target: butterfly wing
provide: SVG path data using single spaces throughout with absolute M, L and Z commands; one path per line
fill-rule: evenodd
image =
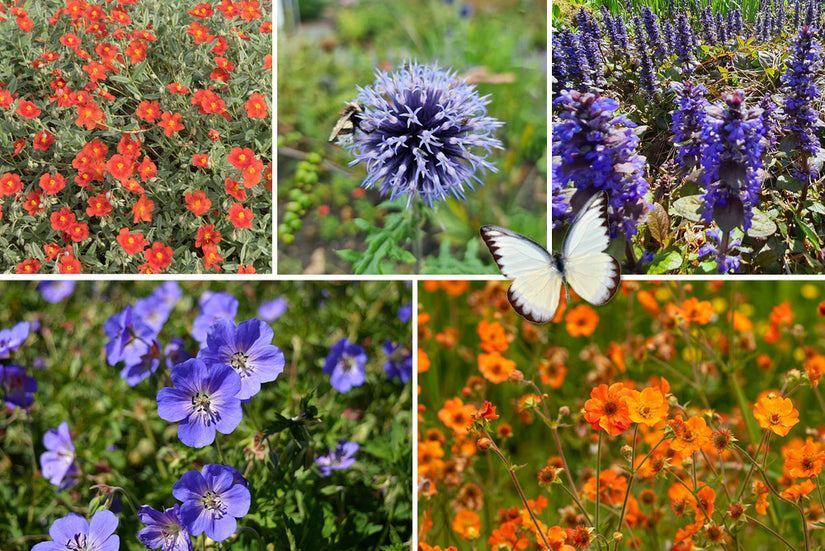
M 609 246 L 609 229 L 607 213 L 607 194 L 602 192 L 591 197 L 573 221 L 564 240 L 562 255 L 565 279 L 575 292 L 585 300 L 595 305 L 602 305 L 609 301 L 617 291 L 620 280 L 620 265 L 614 257 L 604 252 Z
M 508 290 L 508 298 L 512 306 L 521 316 L 535 323 L 546 323 L 552 319 L 559 305 L 562 277 L 556 267 L 554 258 L 539 244 L 525 236 L 498 226 L 487 225 L 481 227 L 480 233 L 503 275 L 514 280 Z

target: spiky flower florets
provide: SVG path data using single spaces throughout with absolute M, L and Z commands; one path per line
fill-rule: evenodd
M 818 121 L 818 115 L 812 104 L 819 94 L 819 90 L 815 83 L 816 74 L 821 67 L 821 48 L 815 37 L 816 29 L 804 25 L 794 39 L 790 49 L 790 55 L 786 62 L 788 69 L 781 77 L 786 96 L 784 102 L 784 113 L 786 118 L 785 129 L 799 138 L 801 148 L 812 156 L 819 150 L 819 139 L 814 135 L 815 127 Z
M 356 159 L 349 164 L 365 163 L 368 175 L 362 185 L 368 189 L 378 184 L 380 193 L 393 199 L 407 194 L 408 208 L 417 194 L 429 206 L 450 196 L 464 200 L 465 184 L 473 190 L 473 182 L 482 183 L 476 172 L 496 169 L 486 158 L 493 148 L 500 149 L 503 143 L 492 135 L 503 123 L 487 115 L 488 96 L 480 97 L 474 86 L 468 84 L 451 71 L 432 66 L 407 63 L 393 73 L 376 72 L 376 82 L 361 89 L 357 101 L 364 107 L 359 121 L 362 132 L 357 132 L 352 146 Z

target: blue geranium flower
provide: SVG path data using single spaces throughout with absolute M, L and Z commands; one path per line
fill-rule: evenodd
M 17 324 L 11 329 L 6 329 L 0 330 L 0 359 L 9 358 L 10 354 L 18 349 L 28 337 L 30 330 L 30 324 L 24 321 Z
M 118 517 L 109 510 L 100 510 L 94 514 L 90 522 L 76 513 L 71 513 L 54 521 L 49 529 L 49 534 L 53 541 L 37 543 L 31 551 L 63 551 L 72 550 L 95 551 L 119 551 L 119 535 L 114 534 L 118 524 Z
M 192 337 L 202 345 L 206 343 L 208 329 L 214 322 L 220 319 L 228 319 L 234 321 L 238 309 L 239 303 L 237 299 L 228 293 L 222 292 L 217 293 L 207 292 L 202 294 L 199 300 L 199 304 L 201 312 L 195 319 L 193 323 L 192 333 Z
M 195 536 L 205 532 L 208 537 L 215 541 L 223 541 L 233 534 L 237 527 L 236 519 L 245 516 L 248 512 L 251 501 L 251 494 L 244 479 L 240 482 L 236 480 L 237 470 L 224 465 L 208 464 L 203 467 L 202 472 L 194 471 L 187 472 L 173 486 L 173 496 L 182 502 L 180 513 L 182 521 L 189 533 Z
M 365 381 L 365 375 L 364 366 L 368 357 L 363 348 L 353 343 L 349 342 L 347 338 L 343 338 L 333 345 L 330 354 L 326 357 L 323 372 L 330 376 L 330 384 L 338 391 L 344 393 L 354 387 L 363 385 Z
M 282 316 L 287 311 L 288 303 L 286 299 L 281 297 L 265 302 L 260 305 L 258 309 L 258 314 L 259 318 L 268 323 L 272 323 Z
M 71 296 L 75 290 L 76 282 L 69 280 L 59 280 L 57 281 L 42 281 L 38 284 L 38 288 L 45 301 L 52 303 L 57 303 Z
M 37 389 L 37 381 L 33 378 L 26 375 L 24 368 L 18 365 L 13 364 L 6 366 L 0 365 L 0 387 L 2 387 L 4 394 L 4 400 L 7 406 L 13 408 L 16 406 L 23 408 L 30 406 L 34 401 L 33 394 Z
M 182 292 L 176 281 L 168 281 L 157 287 L 149 296 L 139 299 L 135 303 L 134 312 L 142 321 L 145 324 L 153 330 L 155 335 L 159 334 L 174 308 L 182 296 Z
M 162 551 L 192 551 L 191 537 L 183 524 L 180 514 L 180 506 L 176 503 L 174 507 L 166 509 L 162 513 L 146 505 L 141 506 L 138 515 L 139 521 L 147 526 L 137 532 L 137 538 L 149 549 L 162 549 Z
M 383 351 L 389 357 L 384 365 L 384 370 L 389 380 L 398 379 L 404 384 L 412 377 L 412 355 L 399 344 L 393 344 L 390 340 L 386 340 L 383 345 Z
M 43 438 L 43 442 L 47 451 L 40 455 L 41 471 L 44 477 L 49 479 L 50 483 L 58 487 L 61 491 L 73 485 L 79 472 L 75 462 L 75 450 L 67 422 L 63 421 L 57 429 L 48 429 Z
M 343 470 L 348 468 L 355 463 L 354 454 L 358 451 L 359 447 L 357 443 L 340 440 L 334 450 L 330 449 L 328 455 L 318 457 L 315 461 L 321 472 L 322 476 L 329 476 L 332 470 Z

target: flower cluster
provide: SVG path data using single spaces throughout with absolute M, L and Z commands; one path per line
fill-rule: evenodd
M 698 165 L 700 157 L 701 136 L 707 103 L 705 96 L 708 90 L 702 85 L 686 81 L 682 83 L 674 83 L 670 86 L 676 93 L 675 101 L 677 108 L 672 113 L 672 131 L 674 135 L 673 140 L 677 147 L 676 162 L 688 171 Z

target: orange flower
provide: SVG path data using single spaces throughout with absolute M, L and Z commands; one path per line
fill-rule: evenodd
M 627 398 L 627 404 L 631 421 L 638 423 L 642 423 L 651 428 L 667 417 L 669 407 L 666 398 L 658 388 L 646 388 L 641 392 L 632 389 Z
M 491 382 L 497 384 L 507 381 L 512 372 L 515 370 L 515 362 L 502 357 L 499 352 L 493 352 L 489 354 L 482 353 L 478 355 L 478 361 L 479 369 L 484 377 Z
M 460 510 L 456 515 L 453 521 L 452 526 L 453 530 L 463 539 L 468 540 L 474 540 L 478 538 L 480 534 L 481 526 L 480 518 L 478 514 L 469 510 Z
M 199 216 L 205 214 L 210 209 L 212 204 L 203 191 L 198 190 L 193 193 L 191 192 L 186 192 L 184 197 L 186 202 L 186 208 L 194 213 L 194 214 Z
M 817 447 L 810 437 L 800 449 L 787 449 L 784 467 L 792 478 L 807 478 L 817 476 L 822 470 L 823 465 L 825 465 L 825 452 L 819 451 Z
M 752 489 L 753 493 L 757 498 L 757 500 L 754 507 L 757 513 L 761 515 L 766 515 L 769 504 L 767 497 L 770 491 L 762 481 L 755 479 L 752 483 Z
M 684 423 L 680 415 L 675 420 L 671 421 L 670 425 L 676 435 L 670 446 L 672 450 L 687 456 L 691 455 L 710 443 L 711 439 L 712 431 L 701 416 L 692 416 Z
M 585 304 L 582 304 L 570 310 L 565 317 L 566 323 L 566 327 L 568 334 L 572 337 L 583 336 L 587 337 L 593 334 L 599 322 L 599 318 L 595 311 L 589 306 Z
M 783 436 L 787 435 L 791 428 L 798 423 L 799 412 L 794 407 L 792 401 L 788 398 L 783 398 L 773 393 L 771 393 L 758 400 L 753 409 L 753 414 L 761 427 L 768 429 L 779 436 Z
M 118 242 L 127 254 L 135 254 L 143 251 L 148 245 L 148 243 L 141 232 L 136 232 L 133 234 L 129 233 L 128 229 L 124 227 L 120 231 L 117 238 Z
M 727 316 L 729 321 L 732 321 L 734 331 L 741 332 L 749 332 L 753 330 L 753 325 L 751 321 L 743 314 L 737 311 L 729 311 Z
M 438 477 L 444 466 L 444 462 L 442 459 L 444 455 L 444 451 L 440 442 L 436 440 L 418 441 L 417 451 L 418 461 L 418 474 L 427 478 L 434 479 Z
M 152 222 L 152 213 L 154 209 L 154 202 L 146 197 L 145 195 L 141 195 L 138 201 L 133 208 L 134 218 L 133 223 L 138 223 L 138 221 Z
M 166 136 L 169 137 L 174 133 L 184 129 L 184 126 L 181 122 L 182 115 L 179 113 L 172 114 L 171 112 L 167 111 L 162 113 L 161 120 L 157 125 L 164 130 Z
M 428 356 L 426 352 L 420 348 L 418 348 L 418 354 L 417 369 L 418 373 L 422 373 L 428 371 L 430 367 L 430 361 Z
M 439 419 L 448 427 L 457 432 L 463 432 L 472 421 L 475 410 L 474 406 L 470 404 L 465 405 L 461 399 L 457 397 L 446 401 L 443 407 L 437 414 Z
M 769 317 L 770 324 L 775 326 L 782 327 L 790 326 L 793 322 L 793 313 L 791 309 L 790 302 L 786 301 L 774 307 Z
M 548 385 L 552 388 L 556 389 L 560 388 L 564 381 L 567 373 L 567 369 L 565 365 L 546 359 L 540 361 L 538 368 L 542 384 Z
M 699 301 L 696 297 L 691 297 L 682 303 L 681 308 L 681 313 L 684 320 L 688 322 L 694 322 L 703 325 L 709 323 L 712 319 L 714 315 L 713 307 L 709 301 Z
M 458 296 L 464 293 L 469 287 L 470 282 L 465 280 L 457 281 L 459 280 L 446 280 L 440 282 L 442 289 L 448 294 L 452 296 Z
M 498 322 L 490 322 L 483 320 L 477 325 L 477 331 L 481 340 L 481 348 L 487 352 L 503 352 L 507 350 L 508 346 L 507 336 L 503 326 Z
M 252 222 L 254 218 L 254 215 L 250 209 L 245 209 L 241 203 L 234 203 L 228 210 L 228 214 L 232 223 L 235 228 L 243 228 L 252 229 Z
M 261 94 L 256 92 L 252 94 L 245 104 L 244 106 L 247 112 L 248 117 L 253 118 L 260 118 L 265 119 L 268 115 L 268 109 L 267 104 L 264 98 Z
M 808 357 L 804 365 L 805 370 L 808 376 L 810 382 L 813 386 L 817 386 L 821 377 L 825 371 L 825 356 L 814 354 Z
M 811 480 L 804 480 L 803 482 L 790 486 L 784 491 L 780 492 L 780 496 L 792 501 L 796 501 L 809 494 L 817 487 Z
M 604 430 L 613 437 L 620 434 L 630 427 L 631 423 L 627 402 L 628 390 L 620 383 L 615 383 L 609 387 L 605 384 L 600 385 L 592 390 L 590 394 L 591 398 L 584 403 L 584 417 L 594 430 Z
M 611 469 L 602 470 L 599 477 L 599 495 L 601 502 L 609 505 L 622 504 L 627 488 L 627 480 L 625 476 L 621 476 Z M 592 475 L 585 483 L 581 491 L 583 497 L 592 501 L 596 500 L 596 477 Z
M 495 413 L 496 406 L 494 406 L 488 401 L 484 401 L 482 407 L 473 414 L 473 419 L 483 419 L 494 420 L 499 418 L 500 416 Z

